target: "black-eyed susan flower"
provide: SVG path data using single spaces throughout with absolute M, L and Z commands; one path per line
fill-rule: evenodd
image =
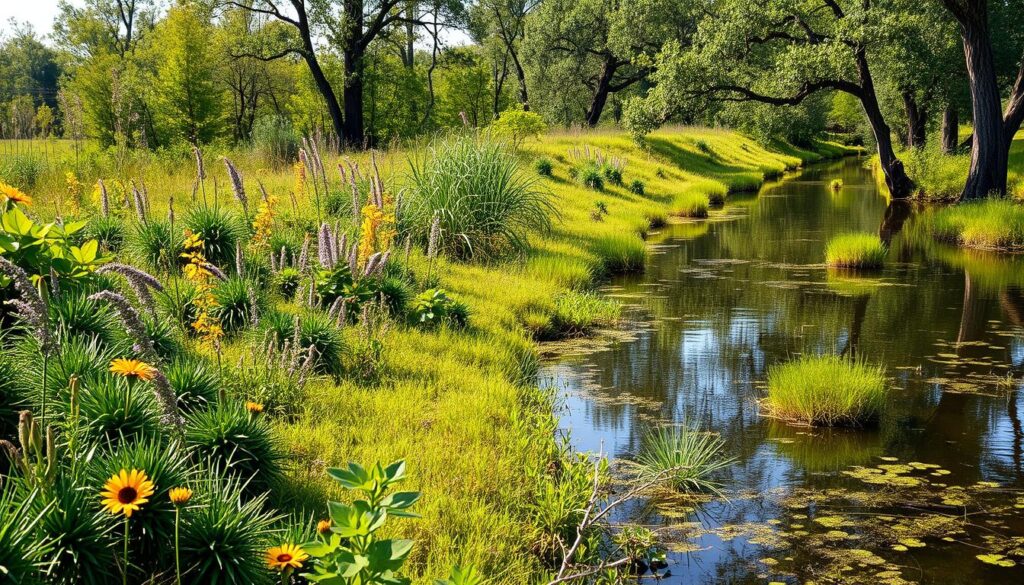
M 272 569 L 281 571 L 301 568 L 302 564 L 309 556 L 301 547 L 290 543 L 286 543 L 279 546 L 272 547 L 267 550 L 266 557 L 268 567 Z
M 133 512 L 139 510 L 142 505 L 148 502 L 148 498 L 153 495 L 156 486 L 148 478 L 144 471 L 133 469 L 129 472 L 122 468 L 119 473 L 114 475 L 107 481 L 101 494 L 103 506 L 112 514 L 123 513 L 126 518 L 130 518 Z
M 9 201 L 16 203 L 20 203 L 27 206 L 32 204 L 32 198 L 17 188 L 6 183 L 0 182 L 0 196 Z
M 135 378 L 147 381 L 152 380 L 155 376 L 157 372 L 156 368 L 143 361 L 134 359 L 116 358 L 110 363 L 110 372 L 122 376 L 130 378 Z
M 187 504 L 190 500 L 193 494 L 191 489 L 184 487 L 176 487 L 169 490 L 168 496 L 171 502 L 176 506 L 181 506 Z

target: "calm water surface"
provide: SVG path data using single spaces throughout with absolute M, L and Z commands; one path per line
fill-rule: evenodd
M 638 451 L 645 432 L 660 424 L 686 422 L 720 433 L 736 462 L 722 478 L 729 499 L 694 505 L 657 498 L 635 504 L 621 516 L 659 530 L 672 547 L 669 583 L 825 583 L 1024 583 L 1024 557 L 1012 569 L 987 565 L 975 556 L 1024 546 L 1024 445 L 1022 374 L 1024 370 L 1024 258 L 971 253 L 940 246 L 921 236 L 910 210 L 889 206 L 858 159 L 813 166 L 752 194 L 735 196 L 708 221 L 669 226 L 649 239 L 654 251 L 642 276 L 615 281 L 605 292 L 625 303 L 637 329 L 632 338 L 589 353 L 559 358 L 542 369 L 542 380 L 565 394 L 562 422 L 576 448 L 628 459 Z M 892 392 L 878 429 L 833 432 L 788 426 L 758 415 L 767 367 L 802 354 L 835 352 L 885 364 Z M 878 232 L 891 246 L 885 270 L 856 276 L 829 271 L 821 264 L 826 240 L 842 231 Z M 864 473 L 884 473 L 880 465 L 919 486 L 864 482 Z M 836 177 L 845 182 L 841 192 L 832 194 L 828 184 Z M 902 536 L 909 540 L 906 552 L 892 549 Z

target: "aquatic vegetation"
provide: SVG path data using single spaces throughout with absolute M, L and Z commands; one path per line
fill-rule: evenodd
M 633 234 L 610 234 L 593 241 L 592 250 L 600 259 L 603 272 L 607 274 L 617 274 L 637 271 L 643 268 L 646 257 L 646 247 L 642 239 Z
M 846 233 L 835 236 L 829 240 L 825 251 L 826 263 L 829 267 L 864 269 L 879 268 L 884 264 L 888 251 L 886 247 L 876 235 L 863 233 Z
M 868 424 L 876 421 L 883 408 L 887 391 L 882 367 L 833 355 L 818 356 L 804 356 L 796 360 L 770 367 L 768 373 L 768 391 L 762 406 L 770 416 L 814 426 L 835 426 Z
M 842 188 L 844 183 L 842 179 L 833 179 L 830 183 L 829 187 L 832 192 L 835 193 L 839 192 Z
M 991 250 L 1017 250 L 1024 249 L 1024 205 L 1007 200 L 991 199 L 982 201 L 962 203 L 936 210 L 928 215 L 931 232 L 936 239 L 953 243 L 964 247 Z
M 703 218 L 707 217 L 710 204 L 708 196 L 701 193 L 687 192 L 683 192 L 674 197 L 670 206 L 670 213 L 673 215 L 695 218 Z
M 640 480 L 649 480 L 662 476 L 673 489 L 690 492 L 717 492 L 721 485 L 715 477 L 735 460 L 724 453 L 725 443 L 718 435 L 684 424 L 680 426 L 664 427 L 645 433 L 640 451 L 636 458 L 636 463 L 640 468 Z
M 452 257 L 462 259 L 499 257 L 508 253 L 519 254 L 529 247 L 529 232 L 548 229 L 554 212 L 548 194 L 540 189 L 535 179 L 521 172 L 518 161 L 503 145 L 480 136 L 451 136 L 435 140 L 423 153 L 410 159 L 409 185 L 403 196 L 399 212 L 402 229 L 421 244 L 427 245 L 434 217 L 440 218 L 440 236 L 439 249 Z

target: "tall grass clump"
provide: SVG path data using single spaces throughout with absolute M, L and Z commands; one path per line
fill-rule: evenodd
M 1024 206 L 1008 200 L 995 199 L 964 203 L 940 209 L 930 215 L 932 233 L 935 238 L 969 248 L 1018 251 L 1024 248 Z
M 606 274 L 619 274 L 639 271 L 643 269 L 646 256 L 646 249 L 644 241 L 635 235 L 627 233 L 616 233 L 597 238 L 592 245 L 592 252 L 599 257 L 603 269 Z
M 828 243 L 826 249 L 826 264 L 832 267 L 845 268 L 879 268 L 884 264 L 887 253 L 887 248 L 877 235 L 866 233 L 848 233 L 835 236 Z
M 636 462 L 640 469 L 640 477 L 642 481 L 661 478 L 675 490 L 687 492 L 717 492 L 720 485 L 714 478 L 721 470 L 731 465 L 734 459 L 723 454 L 725 443 L 718 435 L 684 425 L 676 427 L 663 427 L 645 434 Z
M 685 192 L 679 194 L 674 197 L 671 205 L 671 213 L 675 215 L 694 218 L 707 218 L 710 204 L 709 196 L 701 193 Z
M 884 405 L 886 390 L 883 367 L 834 355 L 819 356 L 804 356 L 797 360 L 771 367 L 768 372 L 768 385 L 767 396 L 763 404 L 770 416 L 814 426 L 857 426 L 875 423 Z
M 240 218 L 230 212 L 224 207 L 213 205 L 200 205 L 191 209 L 185 219 L 186 227 L 203 240 L 203 252 L 208 261 L 218 266 L 234 265 L 236 247 L 242 240 L 245 234 L 246 227 Z
M 535 178 L 529 177 L 520 170 L 516 157 L 505 144 L 477 135 L 453 135 L 434 140 L 419 156 L 410 158 L 410 183 L 403 197 L 399 217 L 403 228 L 422 244 L 429 244 L 434 218 L 438 219 L 437 249 L 458 259 L 491 258 L 524 252 L 528 247 L 528 235 L 531 231 L 548 229 L 553 208 L 546 193 L 539 188 Z

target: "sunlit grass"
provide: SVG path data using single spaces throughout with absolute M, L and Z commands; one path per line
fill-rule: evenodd
M 640 481 L 663 480 L 675 490 L 690 492 L 717 492 L 720 484 L 715 478 L 719 472 L 733 463 L 734 459 L 726 454 L 724 441 L 717 435 L 684 424 L 680 426 L 665 427 L 645 433 L 636 462 L 640 469 Z
M 839 268 L 859 268 L 863 269 L 878 268 L 884 264 L 887 253 L 887 249 L 877 235 L 865 233 L 847 233 L 835 236 L 828 242 L 825 255 L 827 265 Z
M 1000 250 L 1015 250 L 1024 248 L 1024 205 L 1008 200 L 989 199 L 984 201 L 963 203 L 934 211 L 930 216 L 932 232 L 937 239 L 954 243 L 969 248 Z
M 887 391 L 883 367 L 832 355 L 818 356 L 805 356 L 793 361 L 773 366 L 768 371 L 768 385 L 767 396 L 762 404 L 769 415 L 781 419 L 816 426 L 865 425 L 876 421 L 883 408 Z

